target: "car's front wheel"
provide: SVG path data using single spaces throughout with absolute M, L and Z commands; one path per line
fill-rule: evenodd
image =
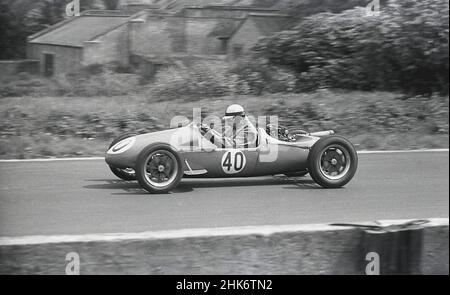
M 336 136 L 329 136 L 320 139 L 313 145 L 308 156 L 309 172 L 314 181 L 323 187 L 328 188 L 336 188 L 341 187 L 348 183 L 353 177 L 356 171 L 358 163 L 358 159 L 356 151 L 352 144 L 349 141 L 342 137 Z
M 136 176 L 140 185 L 150 193 L 167 193 L 178 185 L 183 175 L 183 169 L 181 160 L 178 154 L 167 144 L 160 143 L 158 144 L 153 144 L 146 147 L 139 155 L 137 159 L 136 170 Z

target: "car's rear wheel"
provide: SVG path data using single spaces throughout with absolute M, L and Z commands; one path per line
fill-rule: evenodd
M 150 145 L 143 150 L 139 155 L 137 159 L 136 170 L 136 176 L 140 185 L 150 193 L 167 193 L 178 185 L 183 175 L 183 169 L 181 160 L 178 154 L 167 144 L 160 143 Z
M 309 172 L 314 181 L 323 187 L 328 188 L 336 188 L 341 187 L 348 183 L 353 177 L 357 169 L 358 161 L 356 150 L 350 142 L 344 138 L 337 136 L 330 136 L 319 139 L 312 147 L 308 157 Z
M 124 169 L 109 165 L 111 171 L 114 175 L 123 180 L 130 181 L 136 180 L 136 175 L 134 169 L 130 168 L 126 168 Z M 113 142 L 109 145 L 109 149 L 116 144 L 121 141 L 125 139 L 136 135 L 137 134 L 129 133 L 124 133 L 112 141 Z

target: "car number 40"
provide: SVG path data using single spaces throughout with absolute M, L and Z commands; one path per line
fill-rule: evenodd
M 221 162 L 223 171 L 228 174 L 232 174 L 240 172 L 245 166 L 246 164 L 246 159 L 244 154 L 242 151 L 233 149 L 226 152 L 224 154 Z

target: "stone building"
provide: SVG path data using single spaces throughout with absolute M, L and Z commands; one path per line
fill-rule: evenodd
M 41 73 L 50 76 L 54 74 L 69 72 L 88 65 L 114 62 L 124 65 L 146 62 L 164 63 L 164 61 L 183 57 L 210 58 L 235 59 L 246 53 L 253 44 L 261 37 L 267 36 L 283 29 L 290 18 L 273 9 L 248 6 L 215 5 L 193 6 L 180 6 L 180 1 L 162 1 L 151 1 L 147 4 L 136 4 L 122 5 L 121 10 L 109 11 L 86 11 L 78 17 L 71 18 L 55 25 L 28 38 L 27 54 L 29 59 L 39 60 Z M 207 0 L 192 0 L 185 3 L 205 4 Z
M 27 58 L 41 61 L 40 64 L 41 73 L 50 76 L 56 73 L 70 72 L 86 65 L 111 62 L 116 61 L 123 63 L 128 63 L 128 21 L 131 21 L 130 16 L 119 12 L 101 12 L 103 11 L 91 12 L 88 11 L 77 17 L 72 18 L 57 24 L 28 38 L 27 51 Z

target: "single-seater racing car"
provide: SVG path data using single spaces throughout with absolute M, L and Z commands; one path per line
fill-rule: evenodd
M 253 147 L 243 147 L 219 144 L 208 135 L 212 129 L 205 124 L 191 122 L 184 126 L 161 131 L 137 135 L 133 134 L 125 134 L 115 139 L 111 144 L 106 154 L 105 160 L 114 174 L 124 180 L 137 180 L 144 189 L 151 193 L 166 193 L 174 189 L 184 177 L 218 178 L 231 177 L 246 177 L 284 174 L 290 176 L 303 176 L 309 173 L 312 178 L 316 183 L 325 188 L 335 188 L 342 187 L 350 181 L 357 170 L 358 160 L 356 151 L 352 144 L 346 139 L 340 136 L 336 136 L 332 130 L 312 133 L 300 130 L 289 130 L 285 127 L 269 124 L 264 128 L 257 128 L 256 140 Z

